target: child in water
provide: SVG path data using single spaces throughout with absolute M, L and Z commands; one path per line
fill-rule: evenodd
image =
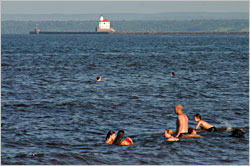
M 195 128 L 196 129 L 200 128 L 198 127 L 200 126 L 210 132 L 215 131 L 217 131 L 217 129 L 213 126 L 203 120 L 201 120 L 201 115 L 200 114 L 196 114 L 194 117 L 194 121 L 198 123 L 197 124 Z
M 180 140 L 172 135 L 174 134 L 173 131 L 170 129 L 165 129 L 164 135 L 167 139 L 167 141 L 177 141 Z
M 185 135 L 184 135 L 180 138 L 189 138 L 202 137 L 202 136 L 197 134 L 195 130 L 193 128 L 189 128 L 188 131 L 189 134 Z
M 114 140 L 115 140 L 116 136 L 115 132 L 111 130 L 110 129 L 107 135 L 105 143 L 108 144 L 113 144 Z
M 122 140 L 124 136 L 124 131 L 122 130 L 120 130 L 117 135 L 117 136 L 114 141 L 113 144 L 118 145 L 132 145 L 133 143 L 132 139 L 129 137 L 128 137 L 124 140 Z

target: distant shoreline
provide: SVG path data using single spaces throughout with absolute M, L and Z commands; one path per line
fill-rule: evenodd
M 127 34 L 136 32 L 137 34 L 142 33 L 165 33 L 203 33 L 209 31 L 209 33 L 213 32 L 214 33 L 221 32 L 225 33 L 230 32 L 228 33 L 235 32 L 249 32 L 249 20 L 208 20 L 204 21 L 200 20 L 195 20 L 191 21 L 111 21 L 111 27 L 114 28 L 116 32 L 123 33 Z M 2 34 L 26 34 L 35 29 L 35 25 L 39 24 L 38 28 L 42 31 L 71 31 L 78 32 L 80 31 L 95 32 L 95 28 L 99 25 L 97 21 L 41 21 L 43 22 L 37 21 L 2 21 Z
M 129 31 L 111 32 L 102 32 L 84 31 L 40 31 L 39 33 L 33 32 L 35 31 L 30 31 L 29 34 L 37 34 L 35 35 L 44 34 L 249 34 L 249 31 L 174 31 L 156 32 L 138 31 L 131 32 Z
M 165 32 L 113 32 L 113 34 L 231 34 L 246 33 L 250 33 L 247 31 L 230 31 L 232 32 L 228 31 L 220 31 L 222 32 L 216 31 L 167 31 Z

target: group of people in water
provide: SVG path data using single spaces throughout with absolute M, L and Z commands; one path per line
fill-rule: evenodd
M 190 138 L 201 137 L 201 135 L 198 135 L 196 131 L 197 131 L 199 127 L 200 127 L 206 131 L 211 132 L 215 132 L 218 130 L 214 126 L 201 119 L 201 115 L 200 114 L 196 114 L 194 117 L 194 120 L 197 124 L 195 128 L 188 128 L 188 116 L 182 112 L 183 108 L 182 105 L 178 104 L 180 105 L 176 105 L 174 110 L 177 115 L 176 128 L 176 134 L 174 137 L 174 132 L 170 129 L 165 129 L 164 134 L 164 135 L 168 142 L 169 141 L 178 141 L 180 137 L 181 138 Z M 107 135 L 105 143 L 107 144 L 124 145 L 131 145 L 133 144 L 133 140 L 129 137 L 125 137 L 127 138 L 124 140 L 123 139 L 124 135 L 124 131 L 122 130 L 119 131 L 117 135 L 117 137 L 114 131 L 110 130 Z
M 117 135 L 117 137 L 114 131 L 110 130 L 107 135 L 105 143 L 107 144 L 122 145 L 132 145 L 133 143 L 132 139 L 130 137 L 126 137 L 126 138 L 127 139 L 123 140 L 124 135 L 124 131 L 122 130 L 119 131 Z

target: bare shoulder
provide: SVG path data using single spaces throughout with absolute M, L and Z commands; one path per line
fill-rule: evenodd
M 202 120 L 200 120 L 200 124 L 205 125 L 209 125 L 206 121 Z
M 126 142 L 128 141 L 122 140 L 120 144 L 121 145 L 130 145 L 130 143 Z
M 202 124 L 207 122 L 203 121 L 205 120 L 200 120 L 200 124 L 201 122 Z
M 177 116 L 178 119 L 185 118 L 185 114 L 182 114 L 180 115 Z

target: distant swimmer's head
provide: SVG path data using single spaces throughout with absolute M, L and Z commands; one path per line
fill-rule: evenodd
M 101 76 L 97 76 L 97 81 L 100 82 L 102 78 Z
M 115 140 L 116 135 L 114 131 L 113 130 L 109 130 L 108 134 L 107 132 L 106 140 L 109 139 Z
M 138 77 L 141 77 L 141 75 L 138 75 Z
M 194 121 L 197 122 L 201 120 L 201 115 L 200 114 L 196 114 L 194 117 Z
M 118 145 L 120 143 L 124 136 L 124 131 L 122 130 L 120 130 L 117 135 L 114 142 L 113 143 L 113 144 Z
M 169 138 L 174 134 L 172 130 L 170 129 L 165 129 L 164 134 L 165 137 L 168 138 Z
M 197 134 L 195 130 L 193 130 L 195 129 L 191 127 L 189 128 L 188 129 L 188 133 L 191 134 Z
M 236 137 L 240 138 L 244 137 L 245 134 L 242 130 L 238 129 L 234 129 L 231 134 L 230 136 L 232 137 Z
M 173 72 L 171 72 L 171 76 L 174 77 L 175 75 L 175 73 Z
M 179 104 L 175 106 L 175 113 L 177 114 L 181 114 L 183 109 L 182 105 Z

